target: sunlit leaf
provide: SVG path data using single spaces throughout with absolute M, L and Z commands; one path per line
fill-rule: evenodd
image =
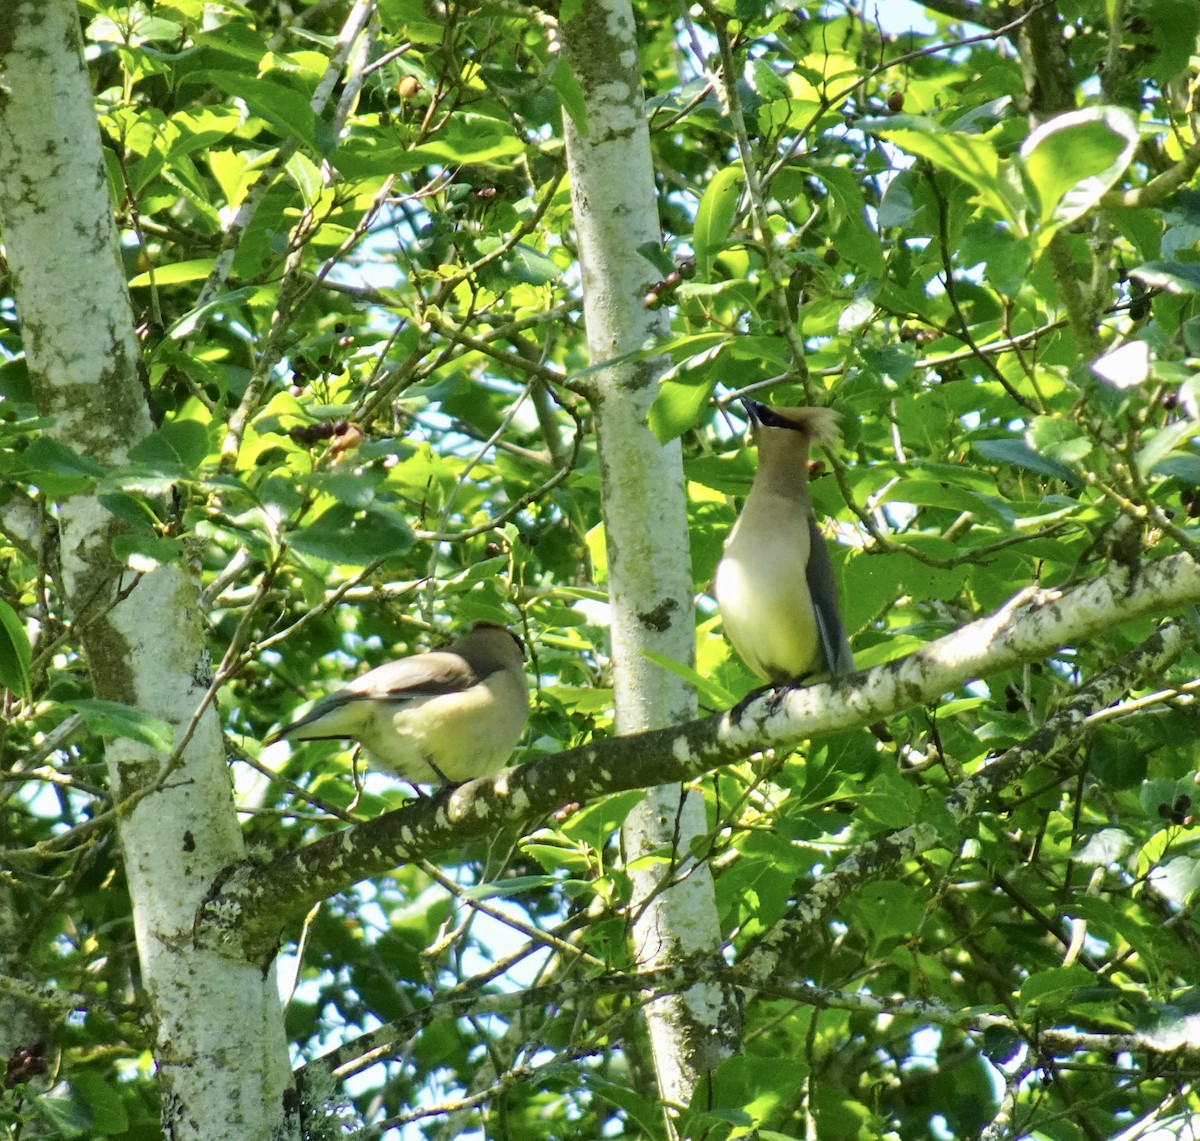
M 328 127 L 320 122 L 312 109 L 309 97 L 282 83 L 228 71 L 213 71 L 203 77 L 228 93 L 243 101 L 252 112 L 268 122 L 283 139 L 293 138 L 303 143 L 316 153 L 323 154 L 332 149 Z
M 732 221 L 735 215 L 742 187 L 743 174 L 739 165 L 724 167 L 711 179 L 702 196 L 696 211 L 692 242 L 699 281 L 709 280 L 713 259 L 728 240 Z
M 1024 225 L 1025 203 L 1021 194 L 1004 175 L 1000 157 L 990 142 L 979 135 L 949 131 L 930 119 L 908 115 L 898 115 L 890 119 L 865 120 L 858 124 L 861 129 L 879 135 L 911 154 L 927 160 L 935 167 L 961 179 L 973 188 L 979 200 L 1004 220 L 1021 229 Z

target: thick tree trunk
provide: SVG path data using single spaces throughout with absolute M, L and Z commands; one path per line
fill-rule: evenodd
M 0 224 L 15 291 L 28 366 L 40 413 L 52 418 L 55 438 L 104 466 L 119 466 L 152 426 L 138 376 L 131 307 L 124 283 L 74 0 L 22 0 L 0 7 Z M 222 1138 L 261 1139 L 289 1136 L 291 1074 L 274 974 L 267 963 L 236 962 L 193 946 L 193 918 L 218 872 L 244 855 L 214 708 L 207 708 L 171 770 L 163 753 L 130 738 L 108 740 L 106 754 L 132 901 L 143 982 L 155 1026 L 165 1132 L 174 1140 Z M 58 512 L 64 595 L 84 643 L 95 694 L 171 724 L 178 742 L 204 701 L 209 675 L 195 585 L 179 563 L 137 574 L 117 561 L 111 544 L 119 525 L 94 494 L 86 491 L 63 502 Z
M 647 427 L 646 415 L 655 394 L 659 362 L 643 361 L 614 365 L 598 374 L 589 394 L 596 418 L 611 607 L 611 633 L 618 732 L 624 735 L 680 722 L 695 714 L 695 695 L 682 681 L 649 661 L 644 651 L 654 651 L 685 663 L 693 660 L 694 626 L 685 488 L 679 442 L 661 446 Z M 660 241 L 649 137 L 644 115 L 633 13 L 628 0 L 597 0 L 561 27 L 563 47 L 583 90 L 587 124 L 566 121 L 569 169 L 582 268 L 589 355 L 595 364 L 638 350 L 666 334 L 662 316 L 641 304 L 647 289 L 661 274 L 638 250 Z M 715 954 L 721 940 L 712 882 L 706 865 L 692 863 L 687 855 L 691 841 L 706 831 L 701 797 L 668 784 L 653 791 L 629 816 L 622 835 L 634 885 L 634 941 L 638 964 L 647 969 L 671 966 L 696 955 Z M 685 993 L 652 1002 L 646 1009 L 660 1094 L 668 1106 L 687 1105 L 700 1079 L 737 1047 L 739 1020 L 732 996 L 714 985 L 698 985 Z M 663 879 L 677 881 L 664 892 Z

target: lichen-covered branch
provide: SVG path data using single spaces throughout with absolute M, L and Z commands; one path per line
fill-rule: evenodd
M 504 827 L 521 827 L 571 802 L 585 802 L 604 793 L 690 779 L 753 753 L 873 723 L 918 705 L 935 703 L 970 680 L 1052 654 L 1061 647 L 1083 643 L 1133 619 L 1166 614 L 1200 602 L 1200 565 L 1188 555 L 1175 555 L 1131 571 L 1122 565 L 1070 591 L 1027 591 L 995 613 L 970 624 L 908 656 L 833 685 L 827 683 L 765 694 L 738 712 L 726 712 L 680 726 L 596 742 L 419 800 L 265 864 L 248 863 L 229 868 L 196 916 L 199 937 L 236 956 L 238 949 L 268 959 L 286 917 L 364 878 Z
M 1158 631 L 1139 647 L 1080 689 L 1028 739 L 987 763 L 955 787 L 946 798 L 947 813 L 956 825 L 965 826 L 982 806 L 1037 765 L 1050 765 L 1067 775 L 1081 763 L 1077 755 L 1086 719 L 1119 698 L 1145 678 L 1158 676 L 1179 653 L 1187 639 L 1184 627 L 1172 622 Z M 807 889 L 784 918 L 741 965 L 747 978 L 763 984 L 776 976 L 779 962 L 787 962 L 790 952 L 812 945 L 814 927 L 859 885 L 883 877 L 904 860 L 945 843 L 944 836 L 933 822 L 921 821 L 863 845 Z

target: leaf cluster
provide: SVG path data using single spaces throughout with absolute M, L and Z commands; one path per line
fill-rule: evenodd
M 63 1136 L 151 1134 L 155 1113 L 130 916 L 100 738 L 119 733 L 162 745 L 169 728 L 148 713 L 95 703 L 73 616 L 65 612 L 53 521 L 72 496 L 93 495 L 111 517 L 113 562 L 129 580 L 169 561 L 189 566 L 198 581 L 232 778 L 251 854 L 284 852 L 402 802 L 411 791 L 361 770 L 337 742 L 269 755 L 258 744 L 312 696 L 479 617 L 507 622 L 527 635 L 538 692 L 522 763 L 612 733 L 604 549 L 584 341 L 561 116 L 586 126 L 577 80 L 555 46 L 553 23 L 571 7 L 382 0 L 345 46 L 339 5 L 87 2 L 79 5 L 155 431 L 117 463 L 67 446 L 39 411 L 6 276 L 0 279 L 0 641 L 3 888 L 25 924 L 3 967 L 76 997 L 75 1014 L 44 1009 L 62 1114 L 42 1113 Z M 1170 0 L 1070 0 L 1042 14 L 949 1 L 928 6 L 922 31 L 898 31 L 824 4 L 723 3 L 637 6 L 664 243 L 644 253 L 646 302 L 669 311 L 670 336 L 644 353 L 666 361 L 650 426 L 684 448 L 697 605 L 697 684 L 706 705 L 732 705 L 752 683 L 723 640 L 707 584 L 754 468 L 732 402 L 745 392 L 780 403 L 831 402 L 842 414 L 844 445 L 813 476 L 860 668 L 887 662 L 998 607 L 1024 587 L 1060 588 L 1196 546 L 1199 304 L 1194 5 Z M 1014 1135 L 1093 1138 L 1194 1113 L 1196 1096 L 1194 655 L 1082 731 L 1073 753 L 1023 778 L 961 828 L 944 809 L 957 783 L 1033 733 L 1078 686 L 1150 632 L 1145 622 L 973 683 L 893 722 L 727 768 L 701 786 L 710 831 L 690 856 L 712 868 L 728 964 L 744 963 L 829 872 L 912 823 L 938 828 L 942 844 L 891 863 L 840 900 L 780 979 L 821 988 L 821 1002 L 763 992 L 746 996 L 743 1055 L 723 1065 L 679 1129 L 692 1137 L 973 1137 L 1008 1119 Z M 314 1069 L 335 1063 L 353 1116 L 435 1135 L 482 1127 L 498 1136 L 659 1137 L 664 1129 L 630 975 L 629 873 L 615 836 L 637 794 L 621 793 L 463 850 L 448 870 L 413 864 L 328 902 L 287 930 L 281 964 L 297 1054 Z M 861 994 L 899 1001 L 887 1016 L 853 1006 Z M 1162 1049 L 1115 1049 L 1116 1036 L 1136 1033 Z M 6 1094 L 6 1126 L 28 1112 Z

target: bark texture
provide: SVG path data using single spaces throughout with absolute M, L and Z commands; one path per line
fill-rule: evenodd
M 680 444 L 660 445 L 645 423 L 660 369 L 655 360 L 616 364 L 599 374 L 589 394 L 595 412 L 607 551 L 617 729 L 623 735 L 679 723 L 695 714 L 695 696 L 681 680 L 652 663 L 644 651 L 654 651 L 689 664 L 694 658 L 694 626 L 686 499 Z M 562 28 L 563 48 L 583 90 L 587 123 L 566 120 L 568 160 L 583 279 L 589 354 L 594 365 L 643 349 L 667 331 L 660 314 L 646 308 L 641 299 L 661 274 L 639 251 L 660 244 L 652 160 L 641 89 L 633 11 L 627 0 L 601 0 L 583 6 Z M 638 966 L 652 970 L 719 950 L 720 929 L 709 868 L 689 857 L 690 844 L 707 830 L 701 797 L 671 783 L 651 790 L 626 820 L 622 838 L 633 884 L 633 937 Z M 684 992 L 653 1001 L 646 1010 L 660 1095 L 668 1107 L 687 1106 L 700 1080 L 740 1044 L 740 1019 L 732 991 L 713 983 L 700 983 Z
M 57 506 L 64 598 L 82 638 L 96 696 L 132 707 L 172 725 L 177 746 L 171 757 L 129 737 L 107 741 L 106 756 L 133 905 L 142 981 L 155 1027 L 165 1133 L 173 1139 L 276 1138 L 294 1133 L 290 1068 L 274 975 L 265 962 L 233 961 L 194 944 L 194 917 L 219 870 L 244 857 L 215 709 L 205 706 L 210 677 L 195 585 L 183 565 L 171 564 L 138 574 L 117 560 L 111 543 L 121 526 L 91 490 L 72 496 Z M 74 0 L 22 0 L 0 10 L 0 218 L 31 380 L 41 415 L 52 418 L 55 439 L 107 469 L 118 467 L 153 427 L 139 377 L 131 307 L 122 270 Z

